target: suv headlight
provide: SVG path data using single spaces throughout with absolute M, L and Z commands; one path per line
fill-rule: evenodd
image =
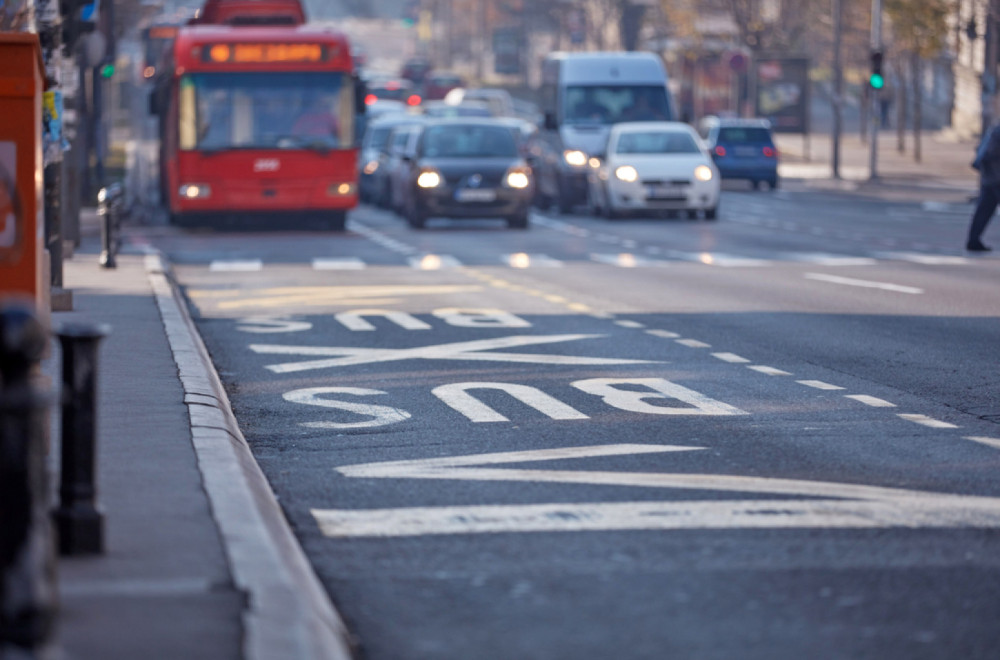
M 507 172 L 504 179 L 505 184 L 510 188 L 521 189 L 527 188 L 530 184 L 530 170 L 522 167 L 512 167 Z
M 568 150 L 564 152 L 564 159 L 567 164 L 574 167 L 582 167 L 586 165 L 588 161 L 587 155 L 583 152 L 579 150 Z
M 619 180 L 630 183 L 638 180 L 638 172 L 634 167 L 627 165 L 619 166 L 615 171 L 615 175 Z
M 443 180 L 440 174 L 437 170 L 430 168 L 426 168 L 420 172 L 417 178 L 417 185 L 421 188 L 427 189 L 439 187 Z

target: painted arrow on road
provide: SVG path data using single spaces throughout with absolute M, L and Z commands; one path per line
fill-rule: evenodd
M 772 499 L 617 502 L 519 505 L 490 505 L 353 510 L 313 509 L 313 514 L 322 532 L 329 537 L 383 537 L 474 533 L 747 528 L 940 528 L 957 527 L 1000 528 L 1000 498 L 968 496 L 830 482 L 704 474 L 549 470 L 492 467 L 503 464 L 654 453 L 696 451 L 703 447 L 624 444 L 485 454 L 352 465 L 336 469 L 344 477 L 562 483 L 735 492 L 772 495 Z
M 402 349 L 375 349 L 348 347 L 308 347 L 298 346 L 253 344 L 249 348 L 259 354 L 306 356 L 337 356 L 325 359 L 269 365 L 268 369 L 276 373 L 286 373 L 328 368 L 416 359 L 435 360 L 461 360 L 562 365 L 605 365 L 648 364 L 652 361 L 576 356 L 534 354 L 505 352 L 501 353 L 486 352 L 497 349 L 600 338 L 604 335 L 566 334 L 545 336 L 512 336 L 490 339 L 442 344 Z

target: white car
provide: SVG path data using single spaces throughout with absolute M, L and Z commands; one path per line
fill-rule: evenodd
M 695 218 L 700 211 L 708 221 L 716 219 L 720 196 L 720 175 L 703 142 L 694 129 L 682 122 L 627 122 L 613 125 L 608 136 L 605 153 L 590 159 L 589 199 L 592 212 L 613 218 L 632 213 L 686 211 L 689 217 Z

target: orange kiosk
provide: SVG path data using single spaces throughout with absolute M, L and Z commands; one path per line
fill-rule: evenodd
M 42 101 L 45 84 L 45 73 L 38 36 L 30 33 L 6 33 L 0 33 L 0 115 L 3 119 L 0 123 L 0 301 L 18 297 L 32 300 L 40 319 L 47 323 L 50 307 L 50 279 L 44 240 L 43 167 L 42 150 Z

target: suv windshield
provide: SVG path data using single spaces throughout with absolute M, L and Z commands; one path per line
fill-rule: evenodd
M 423 156 L 433 158 L 516 157 L 518 152 L 514 137 L 509 128 L 498 126 L 438 126 L 425 129 L 421 151 Z

